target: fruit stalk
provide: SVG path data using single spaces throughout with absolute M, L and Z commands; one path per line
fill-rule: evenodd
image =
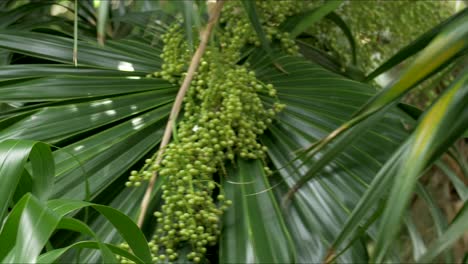
M 213 8 L 210 8 L 210 18 L 205 29 L 202 30 L 200 34 L 200 43 L 194 55 L 193 56 L 185 78 L 179 90 L 172 108 L 161 143 L 159 149 L 158 155 L 155 161 L 155 165 L 159 165 L 161 162 L 165 148 L 169 142 L 171 138 L 173 128 L 173 124 L 177 118 L 181 108 L 183 100 L 195 73 L 200 63 L 200 61 L 206 49 L 211 33 L 219 18 L 224 1 L 225 0 L 218 0 Z M 146 213 L 147 213 L 148 207 L 157 177 L 157 172 L 154 171 L 142 200 L 140 207 L 140 212 L 137 223 L 140 228 L 142 227 Z

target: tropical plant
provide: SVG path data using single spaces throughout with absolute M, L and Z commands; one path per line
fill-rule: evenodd
M 352 31 L 336 10 L 342 1 L 313 2 L 303 1 L 101 1 L 4 1 L 0 2 L 0 218 L 1 263 L 40 262 L 127 262 L 316 263 L 411 261 L 426 263 L 442 258 L 443 263 L 456 261 L 449 249 L 468 229 L 468 210 L 466 203 L 452 222 L 448 222 L 430 193 L 417 178 L 433 164 L 445 165 L 440 158 L 446 151 L 468 176 L 466 162 L 452 145 L 467 133 L 468 115 L 468 73 L 465 68 L 468 48 L 468 9 L 462 10 L 421 35 L 372 72 L 332 56 L 337 51 L 323 50 L 314 37 L 311 25 L 325 18 L 337 24 L 351 44 L 353 57 L 359 60 Z M 402 96 L 447 67 L 462 69 L 443 94 L 425 111 L 400 102 Z M 438 235 L 431 241 L 424 241 L 407 206 L 414 194 L 426 201 Z M 369 83 L 376 77 L 404 63 L 404 69 L 388 86 L 378 89 Z M 468 198 L 466 185 L 458 177 L 448 176 L 463 203 Z M 410 258 L 401 254 L 401 232 L 408 234 L 413 252 Z M 62 15 L 48 15 L 60 11 Z

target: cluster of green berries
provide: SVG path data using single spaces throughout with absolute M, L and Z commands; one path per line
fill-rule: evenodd
M 163 203 L 159 211 L 153 213 L 157 220 L 156 230 L 149 244 L 155 262 L 174 261 L 179 257 L 180 247 L 188 246 L 192 250 L 185 256 L 189 260 L 196 263 L 203 261 L 208 246 L 216 244 L 220 233 L 220 218 L 232 203 L 224 194 L 223 189 L 214 179 L 214 175 L 225 176 L 224 165 L 226 161 L 234 161 L 236 157 L 248 159 L 263 159 L 268 148 L 258 143 L 258 138 L 272 121 L 275 115 L 282 110 L 285 106 L 277 102 L 276 89 L 270 84 L 261 82 L 249 68 L 249 63 L 238 65 L 241 55 L 241 49 L 248 44 L 254 44 L 258 41 L 246 15 L 236 13 L 237 8 L 242 8 L 240 1 L 227 1 L 222 13 L 221 26 L 215 33 L 219 45 L 212 45 L 208 47 L 192 80 L 191 85 L 184 99 L 184 110 L 183 117 L 177 124 L 173 141 L 165 147 L 163 157 L 159 165 L 155 164 L 155 155 L 147 160 L 141 171 L 132 171 L 126 186 L 138 186 L 157 172 L 163 182 L 161 187 Z M 165 45 L 161 56 L 164 61 L 163 69 L 153 75 L 176 84 L 181 84 L 192 55 L 185 40 L 180 25 L 173 25 L 162 38 Z M 265 18 L 277 20 L 273 23 L 264 22 L 265 30 L 272 39 L 280 40 L 283 47 L 295 51 L 293 42 L 286 33 L 281 33 L 274 28 L 281 22 L 267 10 L 267 5 L 261 9 Z M 276 102 L 267 107 L 259 96 L 272 97 Z M 266 172 L 272 173 L 266 166 Z
M 304 1 L 286 0 L 282 1 L 272 0 L 256 0 L 257 12 L 267 39 L 271 42 L 279 41 L 281 48 L 286 52 L 293 55 L 297 55 L 299 49 L 295 42 L 290 36 L 288 32 L 283 32 L 278 27 L 285 22 L 288 17 L 302 12 L 311 6 L 311 1 Z M 250 21 L 243 8 L 241 1 L 226 1 L 223 11 L 224 14 L 229 14 L 220 18 L 220 22 L 223 26 L 223 32 L 219 37 L 223 54 L 226 52 L 232 54 L 232 59 L 236 59 L 242 47 L 248 44 L 257 46 L 261 46 L 261 43 L 256 32 L 252 27 Z
M 180 24 L 176 23 L 168 28 L 168 31 L 162 36 L 162 40 L 164 44 L 163 51 L 160 56 L 164 61 L 161 72 L 155 72 L 154 75 L 156 77 L 160 77 L 172 83 L 177 83 L 180 79 L 180 74 L 185 70 L 187 66 L 187 62 L 191 61 L 191 53 L 187 42 L 185 36 L 181 30 Z
M 196 263 L 202 260 L 207 250 L 207 246 L 215 244 L 220 233 L 220 217 L 232 202 L 224 197 L 222 189 L 213 179 L 214 173 L 223 172 L 223 165 L 226 160 L 234 161 L 235 156 L 251 159 L 263 159 L 266 149 L 256 139 L 262 134 L 274 117 L 284 106 L 276 102 L 271 109 L 266 109 L 258 94 L 276 97 L 276 91 L 271 84 L 264 84 L 257 79 L 254 72 L 247 70 L 249 66 L 217 61 L 220 55 L 216 49 L 210 48 L 205 54 L 184 100 L 184 116 L 177 126 L 177 139 L 167 146 L 160 166 L 148 165 L 149 170 L 157 170 L 161 178 L 166 180 L 162 186 L 162 197 L 164 204 L 155 215 L 157 219 L 157 228 L 150 245 L 154 256 L 154 261 L 174 260 L 178 257 L 177 250 L 183 243 L 190 245 L 193 250 L 185 257 Z M 151 173 L 145 170 L 137 182 L 146 179 Z M 222 193 L 213 198 L 215 192 Z
M 126 258 L 119 255 L 116 255 L 116 259 L 122 264 L 134 264 L 134 262 Z M 128 244 L 126 243 L 121 243 L 119 246 L 120 248 L 124 250 L 129 251 L 131 250 Z
M 140 170 L 141 171 L 132 170 L 128 179 L 130 179 L 124 184 L 128 187 L 133 187 L 131 186 L 137 187 L 141 186 L 142 181 L 146 181 L 152 178 L 153 172 L 158 170 L 159 166 L 155 165 L 155 160 L 158 152 L 156 152 L 152 157 L 145 160 L 145 163 Z

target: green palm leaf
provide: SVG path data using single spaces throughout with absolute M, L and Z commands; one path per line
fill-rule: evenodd
M 30 32 L 21 32 L 2 30 L 0 33 L 0 48 L 53 61 L 69 64 L 73 64 L 73 40 L 69 38 L 60 37 L 49 34 Z M 134 49 L 128 45 L 110 48 L 106 47 L 100 47 L 95 43 L 87 43 L 79 40 L 78 46 L 79 54 L 78 65 L 87 66 L 94 66 L 106 69 L 142 72 L 149 73 L 160 69 L 162 61 L 158 58 L 149 58 L 145 56 L 139 56 L 131 51 Z M 147 49 L 151 49 L 149 45 L 145 45 Z M 29 45 L 29 43 L 34 43 L 34 45 Z
M 97 205 L 75 200 L 56 200 L 45 203 L 53 186 L 54 165 L 51 151 L 44 144 L 31 141 L 15 140 L 8 140 L 0 143 L 0 148 L 8 150 L 0 152 L 6 157 L 2 157 L 3 164 L 0 168 L 4 181 L 14 184 L 4 185 L 11 190 L 3 190 L 7 197 L 2 197 L 5 205 L 9 205 L 12 193 L 21 189 L 16 187 L 14 178 L 25 177 L 30 173 L 25 174 L 25 163 L 28 156 L 31 161 L 33 180 L 32 193 L 19 193 L 23 196 L 15 205 L 4 222 L 0 234 L 0 240 L 11 242 L 0 249 L 0 261 L 8 263 L 18 262 L 23 263 L 31 263 L 35 262 L 50 237 L 56 229 L 69 229 L 90 235 L 95 239 L 95 243 L 102 252 L 103 260 L 107 262 L 117 262 L 107 246 L 103 244 L 92 230 L 79 220 L 63 217 L 68 213 L 88 206 L 92 206 L 109 220 L 129 243 L 135 254 L 146 262 L 152 261 L 145 237 L 133 221 L 124 214 L 112 208 L 101 205 Z
M 288 106 L 278 117 L 278 121 L 262 139 L 269 149 L 269 155 L 287 187 L 278 192 L 281 200 L 289 188 L 293 187 L 295 182 L 308 175 L 310 167 L 315 165 L 315 160 L 309 161 L 305 167 L 300 167 L 302 162 L 291 164 L 290 160 L 295 158 L 299 150 L 322 137 L 346 120 L 374 93 L 373 88 L 341 77 L 326 71 L 322 68 L 304 60 L 290 57 L 283 57 L 278 60 L 290 74 L 286 76 L 280 74 L 274 69 L 266 65 L 258 70 L 260 78 L 272 83 L 277 87 L 279 99 Z M 290 222 L 291 230 L 295 226 L 304 227 L 308 232 L 310 242 L 295 246 L 300 248 L 299 262 L 312 258 L 316 262 L 322 261 L 327 253 L 327 245 L 332 242 L 373 177 L 388 156 L 382 149 L 395 149 L 406 136 L 401 120 L 412 121 L 401 112 L 395 109 L 385 119 L 365 132 L 364 138 L 347 147 L 343 154 L 337 156 L 296 194 L 284 213 Z M 366 254 L 363 246 L 359 242 L 354 244 L 352 249 L 340 259 L 340 262 L 351 262 L 360 260 Z M 293 241 L 301 241 L 305 233 L 303 228 L 292 232 Z
M 403 157 L 400 162 L 398 170 L 395 174 L 395 182 L 392 188 L 388 202 L 393 206 L 387 207 L 383 215 L 383 220 L 379 235 L 377 239 L 375 261 L 380 262 L 384 260 L 385 254 L 395 238 L 402 215 L 417 181 L 417 177 L 428 164 L 432 160 L 439 154 L 449 146 L 464 132 L 465 125 L 468 121 L 468 82 L 468 75 L 463 75 L 460 79 L 453 84 L 422 118 L 413 134 L 408 140 L 408 144 L 402 153 Z M 450 125 L 452 128 L 447 130 Z
M 238 160 L 237 164 L 238 168 L 228 170 L 228 175 L 223 185 L 227 198 L 233 201 L 233 207 L 226 213 L 223 225 L 225 229 L 220 239 L 220 263 L 291 263 L 296 262 L 294 246 L 286 226 L 283 221 L 279 207 L 270 188 L 264 171 L 260 161 L 248 161 Z M 239 182 L 239 184 L 231 183 L 231 181 Z

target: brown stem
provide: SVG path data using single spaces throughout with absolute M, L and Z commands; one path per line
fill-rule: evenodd
M 202 57 L 205 51 L 212 31 L 220 15 L 224 0 L 218 0 L 213 9 L 210 9 L 210 19 L 205 29 L 201 31 L 200 42 L 199 46 L 192 58 L 187 74 L 179 90 L 177 95 L 168 120 L 160 146 L 158 154 L 155 161 L 155 164 L 159 165 L 163 157 L 164 149 L 170 141 L 172 133 L 172 127 L 181 109 L 183 99 L 188 89 Z M 141 228 L 143 224 L 145 216 L 147 212 L 151 197 L 157 177 L 157 173 L 155 170 L 150 180 L 140 206 L 141 210 L 138 219 L 138 226 Z

